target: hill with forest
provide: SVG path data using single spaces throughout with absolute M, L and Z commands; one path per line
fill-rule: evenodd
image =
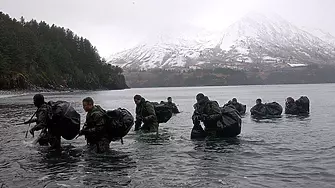
M 108 64 L 99 55 L 96 48 L 91 44 L 89 40 L 75 34 L 70 30 L 54 25 L 50 25 L 43 21 L 39 22 L 35 20 L 25 21 L 23 17 L 19 20 L 13 19 L 8 15 L 0 12 L 0 89 L 29 89 L 38 87 L 52 89 L 86 89 L 90 90 L 99 89 L 123 89 L 127 87 L 123 73 L 123 70 L 119 67 Z
M 227 68 L 201 69 L 186 69 L 180 70 L 172 69 L 168 70 L 164 69 L 158 69 L 143 70 L 139 71 L 134 69 L 130 70 L 126 69 L 125 72 L 127 84 L 131 87 L 172 87 L 195 86 L 217 86 L 240 85 L 256 85 L 279 84 L 306 84 L 329 83 L 335 83 L 335 65 L 320 65 L 314 64 L 308 66 L 289 68 L 284 68 L 273 70 L 265 70 L 254 68 L 247 71 L 246 70 L 242 70 Z

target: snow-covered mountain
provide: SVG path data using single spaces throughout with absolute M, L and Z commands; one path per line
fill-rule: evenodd
M 332 44 L 330 45 L 335 45 L 335 37 L 331 34 L 330 33 L 317 28 L 303 27 L 301 28 L 306 31 L 319 38 L 327 43 Z
M 167 35 L 158 37 L 154 40 L 149 40 L 144 43 L 138 45 L 133 48 L 116 54 L 111 56 L 109 60 L 110 63 L 116 65 L 127 68 L 137 68 L 141 69 L 160 68 L 167 68 L 182 67 L 186 66 L 190 60 L 195 60 L 199 58 L 201 52 L 207 49 L 213 48 L 217 45 L 221 35 L 205 31 L 201 31 L 200 33 L 190 33 L 180 37 L 172 37 Z
M 173 38 L 163 37 L 152 43 L 143 43 L 133 48 L 114 55 L 109 59 L 109 63 L 126 68 L 148 69 L 153 68 L 182 68 L 197 67 L 201 68 L 208 67 L 227 67 L 231 66 L 241 68 L 251 67 L 255 65 L 278 67 L 296 63 L 308 64 L 309 63 L 332 63 L 335 59 L 335 46 L 330 39 L 335 41 L 335 37 L 328 33 L 318 34 L 306 31 L 294 25 L 277 15 L 265 15 L 254 13 L 249 13 L 240 20 L 229 27 L 222 33 L 209 33 L 207 32 L 185 38 Z

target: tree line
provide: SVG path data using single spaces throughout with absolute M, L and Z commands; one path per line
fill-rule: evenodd
M 298 68 L 287 68 L 269 71 L 263 71 L 258 69 L 246 70 L 239 70 L 227 68 L 202 69 L 176 70 L 170 70 L 158 69 L 137 71 L 133 70 L 125 70 L 127 81 L 130 87 L 172 87 L 195 86 L 216 86 L 239 85 L 256 85 L 279 84 L 301 84 L 324 83 L 335 83 L 335 65 L 310 65 L 310 66 Z

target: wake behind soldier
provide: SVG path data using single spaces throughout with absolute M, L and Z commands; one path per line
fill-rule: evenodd
M 86 117 L 86 121 L 82 129 L 79 134 L 80 135 L 85 135 L 86 140 L 88 145 L 97 147 L 96 148 L 96 152 L 101 153 L 106 151 L 109 149 L 110 141 L 106 129 L 106 125 L 107 121 L 106 116 L 106 111 L 101 108 L 100 106 L 96 105 L 94 105 L 94 100 L 90 97 L 86 97 L 88 98 L 83 99 L 83 108 L 87 113 Z
M 52 120 L 52 115 L 51 106 L 47 105 L 42 94 L 36 94 L 33 98 L 34 104 L 38 109 L 37 108 L 36 115 L 36 119 L 30 120 L 32 121 L 25 122 L 26 124 L 34 122 L 36 122 L 36 124 L 32 129 L 31 127 L 30 132 L 33 136 L 35 131 L 37 131 L 42 130 L 39 137 L 36 141 L 41 145 L 48 145 L 50 144 L 52 148 L 56 148 L 56 149 L 60 148 L 61 142 L 61 137 L 60 135 L 56 135 L 54 131 L 51 128 L 53 123 Z
M 148 101 L 146 101 L 143 97 L 139 95 L 135 95 L 134 97 L 134 101 L 136 105 L 136 116 L 135 127 L 135 131 L 141 130 L 149 132 L 157 132 L 158 134 L 158 127 L 159 125 L 153 104 L 152 104 Z M 143 126 L 142 124 L 143 122 Z

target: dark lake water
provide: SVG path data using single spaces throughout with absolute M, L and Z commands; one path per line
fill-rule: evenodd
M 0 187 L 144 187 L 272 187 L 335 187 L 335 84 L 325 84 L 323 85 L 293 85 L 259 86 L 178 88 L 133 89 L 120 91 L 106 91 L 79 93 L 45 94 L 47 100 L 65 100 L 73 102 L 74 106 L 81 114 L 84 122 L 84 112 L 81 106 L 82 99 L 87 96 L 93 97 L 96 103 L 107 109 L 113 109 L 119 107 L 124 107 L 134 113 L 135 106 L 133 102 L 133 94 L 140 94 L 151 101 L 160 101 L 171 95 L 183 113 L 173 117 L 168 123 L 160 125 L 158 139 L 155 135 L 135 133 L 132 129 L 124 139 L 123 145 L 119 142 L 112 142 L 110 152 L 103 154 L 97 154 L 86 148 L 84 137 L 70 141 L 62 140 L 63 152 L 56 152 L 33 144 L 34 137 L 24 138 L 27 125 L 14 125 L 30 118 L 35 109 L 32 103 L 32 94 L 0 98 Z M 239 101 L 247 105 L 247 111 L 254 105 L 256 98 L 261 97 L 264 102 L 278 101 L 283 106 L 286 96 L 297 98 L 301 95 L 307 95 L 311 101 L 311 116 L 303 118 L 284 116 L 278 119 L 257 121 L 252 120 L 248 114 L 243 118 L 242 133 L 238 138 L 227 140 L 214 140 L 194 141 L 190 140 L 190 133 L 192 126 L 191 118 L 195 96 L 198 92 L 202 92 L 222 105 L 233 97 L 237 97 Z

